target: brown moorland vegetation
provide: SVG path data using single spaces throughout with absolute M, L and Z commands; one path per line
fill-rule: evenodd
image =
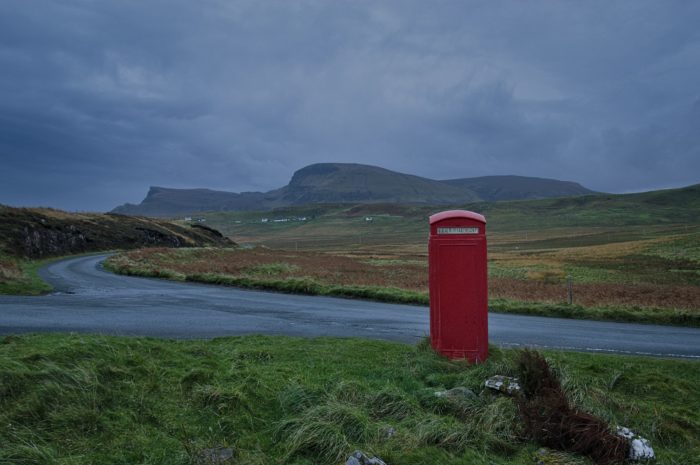
M 346 255 L 318 252 L 274 250 L 260 247 L 250 249 L 231 249 L 223 250 L 210 248 L 178 249 L 153 248 L 131 251 L 111 259 L 112 263 L 122 268 L 165 270 L 184 276 L 208 273 L 251 278 L 283 280 L 293 278 L 310 278 L 322 284 L 382 287 L 391 287 L 426 293 L 428 288 L 427 258 L 419 254 L 397 255 L 360 254 Z M 584 306 L 601 306 L 614 305 L 695 310 L 700 309 L 700 286 L 646 283 L 585 282 L 574 284 L 574 302 Z M 547 279 L 546 273 L 542 279 L 519 279 L 495 276 L 489 277 L 489 292 L 491 298 L 532 302 L 561 303 L 567 300 L 566 284 L 558 279 Z
M 0 282 L 17 279 L 21 278 L 22 274 L 21 270 L 16 260 L 8 257 L 0 257 Z

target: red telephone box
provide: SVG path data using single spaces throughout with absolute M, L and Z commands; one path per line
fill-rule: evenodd
M 471 363 L 483 361 L 488 357 L 488 328 L 487 247 L 485 231 L 486 219 L 481 215 L 473 212 L 460 210 L 452 210 L 430 215 L 429 259 L 430 311 L 430 334 L 432 347 L 441 354 L 453 359 L 466 359 Z

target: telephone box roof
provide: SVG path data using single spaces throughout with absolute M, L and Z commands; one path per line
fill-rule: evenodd
M 484 216 L 480 214 L 474 212 L 463 210 L 450 210 L 434 214 L 429 217 L 429 223 L 433 224 L 439 221 L 449 218 L 465 218 L 474 220 L 479 221 L 486 224 L 486 220 Z

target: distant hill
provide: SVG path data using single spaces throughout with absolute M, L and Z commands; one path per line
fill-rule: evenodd
M 536 199 L 584 195 L 594 192 L 576 183 L 550 179 L 515 176 L 492 176 L 441 181 L 396 172 L 375 166 L 338 163 L 321 163 L 311 165 L 296 171 L 288 185 L 266 193 L 258 192 L 233 193 L 203 189 L 176 189 L 160 187 L 151 187 L 145 199 L 139 205 L 127 204 L 115 208 L 112 212 L 133 215 L 164 216 L 175 216 L 207 211 L 244 211 L 263 210 L 294 205 L 325 203 L 384 203 L 446 205 L 480 201 Z
M 508 175 L 509 176 L 490 176 L 445 180 L 443 183 L 473 191 L 483 200 L 488 201 L 519 200 L 526 200 L 559 197 L 570 197 L 596 193 L 574 182 L 543 178 Z
M 223 211 L 258 210 L 270 208 L 265 199 L 265 194 L 259 192 L 241 193 L 235 193 L 205 189 L 177 189 L 154 186 L 150 188 L 146 197 L 140 204 L 136 205 L 127 203 L 112 210 L 112 213 L 149 216 L 173 216 L 206 211 Z
M 297 205 L 311 203 L 373 203 L 378 202 L 405 203 L 444 204 L 478 200 L 478 196 L 468 189 L 421 177 L 395 172 L 379 167 L 356 164 L 313 164 L 295 172 L 288 186 L 279 190 L 279 198 L 283 204 Z
M 69 213 L 57 210 L 37 208 L 17 208 L 0 205 L 0 255 L 30 258 L 39 258 L 116 249 L 127 249 L 146 246 L 175 247 L 216 246 L 236 245 L 215 230 L 207 227 L 196 225 L 189 227 L 180 226 L 169 222 L 114 214 L 87 214 Z

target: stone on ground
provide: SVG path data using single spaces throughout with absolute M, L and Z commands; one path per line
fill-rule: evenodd
M 655 460 L 655 454 L 648 440 L 638 435 L 633 431 L 628 428 L 617 426 L 617 434 L 625 438 L 629 441 L 630 445 L 629 459 L 633 461 L 650 460 Z
M 377 457 L 370 457 L 362 451 L 357 450 L 346 460 L 345 465 L 386 465 L 386 463 Z
M 513 395 L 521 389 L 518 378 L 511 377 L 500 375 L 496 375 L 491 377 L 484 382 L 486 387 L 509 395 Z

